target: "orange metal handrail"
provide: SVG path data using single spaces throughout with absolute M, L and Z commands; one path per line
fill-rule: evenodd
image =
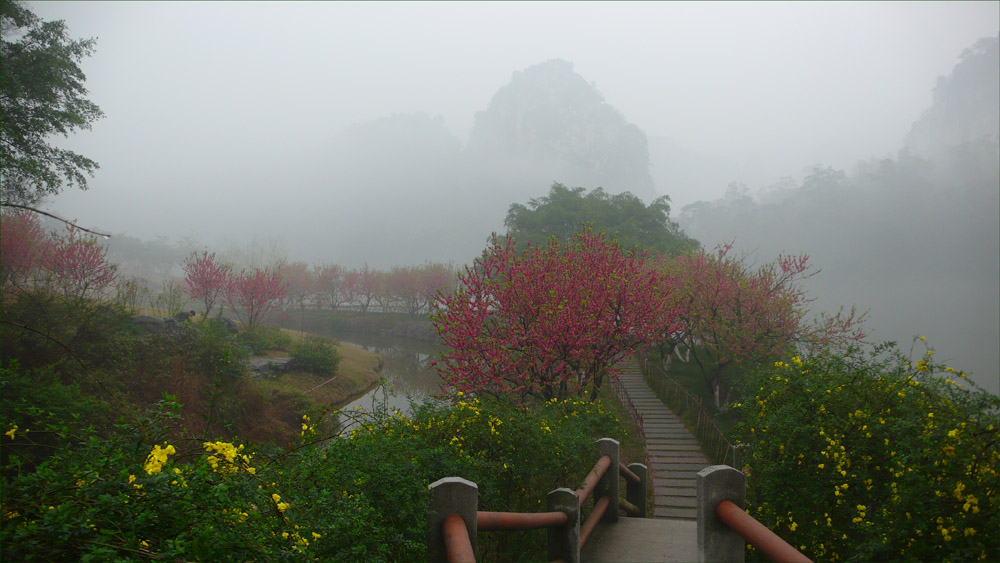
M 611 456 L 605 455 L 600 458 L 591 471 L 584 480 L 584 486 L 576 491 L 579 501 L 581 505 L 585 502 L 599 481 L 604 475 L 611 464 Z
M 589 536 L 603 516 L 610 503 L 610 497 L 604 496 L 596 502 L 593 510 L 586 520 L 581 526 L 580 530 L 579 543 L 581 550 L 586 542 Z
M 549 528 L 565 524 L 569 521 L 569 515 L 565 512 L 557 511 L 538 513 L 522 513 L 477 511 L 477 531 L 507 531 Z M 462 518 L 456 514 L 451 514 L 444 519 L 443 526 L 444 540 L 449 562 L 476 562 L 468 530 Z M 609 455 L 602 455 L 584 480 L 583 486 L 575 491 L 581 505 L 590 495 L 611 466 L 612 460 Z M 610 497 L 604 495 L 595 502 L 593 511 L 581 526 L 579 544 L 582 548 L 590 535 L 610 505 Z M 641 483 L 641 479 L 623 464 L 619 463 L 619 474 L 636 483 Z M 620 499 L 619 503 L 629 512 L 638 512 L 638 508 Z
M 463 519 L 455 513 L 445 518 L 443 524 L 443 533 L 445 546 L 449 563 L 475 563 L 475 555 L 472 548 L 469 532 Z
M 767 528 L 738 506 L 729 500 L 723 500 L 717 506 L 715 512 L 720 519 L 749 543 L 758 549 L 768 558 L 776 563 L 812 563 L 807 557 Z
M 628 469 L 629 468 L 619 461 L 619 474 L 632 482 L 636 484 L 641 484 L 641 479 L 635 473 Z
M 478 511 L 477 516 L 477 527 L 479 531 L 500 531 L 523 530 L 553 527 L 564 524 L 568 522 L 568 515 L 564 512 L 522 513 Z

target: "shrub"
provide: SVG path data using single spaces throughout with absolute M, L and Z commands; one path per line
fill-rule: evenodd
M 236 378 L 242 375 L 245 367 L 249 349 L 238 341 L 225 324 L 219 318 L 210 318 L 193 325 L 198 344 L 192 348 L 196 351 L 197 363 L 202 372 L 210 375 Z
M 740 437 L 750 444 L 747 506 L 757 519 L 812 557 L 825 560 L 1000 560 L 1000 488 L 998 484 L 1000 460 L 1000 397 L 963 385 L 965 374 L 934 362 L 931 348 L 915 363 L 898 353 L 893 345 L 882 345 L 866 356 L 856 351 L 843 356 L 825 354 L 806 359 L 794 357 L 752 377 L 741 410 Z
M 339 352 L 323 337 L 310 335 L 293 343 L 290 347 L 290 353 L 294 360 L 297 368 L 313 372 L 320 375 L 331 375 L 335 373 L 342 358 Z
M 417 407 L 412 419 L 396 413 L 340 415 L 350 421 L 348 437 L 317 435 L 321 422 L 304 415 L 300 445 L 284 450 L 177 434 L 177 403 L 167 397 L 145 418 L 120 426 L 102 440 L 86 427 L 73 431 L 73 447 L 58 448 L 46 461 L 31 469 L 20 462 L 21 453 L 41 435 L 58 430 L 50 417 L 29 430 L 2 410 L 3 446 L 12 459 L 4 464 L 4 485 L 0 492 L 0 555 L 5 560 L 114 560 L 153 559 L 290 561 L 294 560 L 407 561 L 426 559 L 425 519 L 429 503 L 428 484 L 443 476 L 458 475 L 480 484 L 481 509 L 539 511 L 546 492 L 557 486 L 576 486 L 594 461 L 593 438 L 616 433 L 619 423 L 598 405 L 555 401 L 527 411 L 504 402 L 460 401 L 453 405 L 429 402 Z M 480 560 L 520 560 L 545 556 L 545 531 L 481 536 Z
M 247 346 L 252 354 L 260 354 L 268 350 L 288 350 L 292 341 L 291 336 L 284 332 L 278 327 L 259 325 L 248 330 L 240 331 L 237 336 L 238 340 L 246 346 Z

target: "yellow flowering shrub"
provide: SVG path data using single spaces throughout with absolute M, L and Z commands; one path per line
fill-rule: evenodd
M 751 445 L 745 457 L 749 470 L 747 496 L 751 514 L 792 544 L 805 546 L 804 553 L 815 560 L 844 561 L 906 560 L 927 561 L 1000 561 L 1000 457 L 1000 399 L 965 382 L 965 373 L 936 363 L 929 348 L 916 363 L 898 353 L 892 344 L 879 346 L 866 355 L 854 350 L 842 356 L 827 354 L 780 363 L 749 378 L 747 388 L 754 391 L 739 409 L 738 438 Z

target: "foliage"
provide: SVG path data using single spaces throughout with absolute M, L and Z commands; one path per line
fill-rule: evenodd
M 853 310 L 849 315 L 822 316 L 814 323 L 805 319 L 808 300 L 800 284 L 814 274 L 806 256 L 782 256 L 753 270 L 743 259 L 729 255 L 732 244 L 719 246 L 714 254 L 703 252 L 679 256 L 667 261 L 665 268 L 670 306 L 677 311 L 678 331 L 668 338 L 662 354 L 665 360 L 677 346 L 684 346 L 701 370 L 714 397 L 717 408 L 728 402 L 724 397 L 735 374 L 790 352 L 797 345 L 812 348 L 840 345 L 864 337 L 858 326 L 865 316 L 856 316 Z
M 269 350 L 288 350 L 292 343 L 292 339 L 289 334 L 276 327 L 264 325 L 259 325 L 254 328 L 240 331 L 237 336 L 237 340 L 248 348 L 251 353 L 257 355 L 261 354 Z
M 652 342 L 670 322 L 671 312 L 665 308 L 662 275 L 645 267 L 643 257 L 626 254 L 604 235 L 587 231 L 564 244 L 554 239 L 544 248 L 533 247 L 522 253 L 517 252 L 512 238 L 502 244 L 496 235 L 482 256 L 460 276 L 460 287 L 455 293 L 439 297 L 432 320 L 447 350 L 438 366 L 447 384 L 460 391 L 503 395 L 553 397 L 563 398 L 589 392 L 592 399 L 619 359 Z
M 68 150 L 52 146 L 50 138 L 56 134 L 66 135 L 78 129 L 89 129 L 93 121 L 103 116 L 98 106 L 85 98 L 84 75 L 78 65 L 83 58 L 93 53 L 94 39 L 74 40 L 68 38 L 64 21 L 44 22 L 18 1 L 3 0 L 0 4 L 0 61 L 0 111 L 0 172 L 2 201 L 9 203 L 33 204 L 48 194 L 58 193 L 64 181 L 71 186 L 76 183 L 82 190 L 87 188 L 86 174 L 92 175 L 99 165 L 92 160 Z
M 882 345 L 866 356 L 857 351 L 841 356 L 829 354 L 779 361 L 749 380 L 746 403 L 740 406 L 740 436 L 749 446 L 748 507 L 757 519 L 815 559 L 836 561 L 935 560 L 996 560 L 1000 554 L 1000 540 L 994 531 L 1000 528 L 1000 397 L 966 386 L 966 374 L 935 362 L 931 348 L 916 363 L 898 353 L 893 345 Z
M 411 418 L 395 413 L 377 412 L 370 416 L 341 413 L 350 430 L 348 437 L 319 435 L 320 422 L 303 415 L 300 444 L 285 450 L 177 433 L 177 403 L 167 396 L 151 413 L 131 423 L 121 423 L 107 436 L 99 437 L 89 428 L 63 429 L 53 416 L 26 421 L 21 411 L 0 410 L 4 452 L 10 452 L 3 466 L 5 483 L 0 493 L 0 547 L 4 560 L 113 560 L 153 559 L 294 561 L 299 560 L 403 561 L 426 559 L 426 513 L 429 502 L 427 484 L 445 475 L 460 475 L 480 484 L 482 510 L 539 511 L 546 492 L 558 486 L 575 486 L 593 463 L 593 438 L 616 433 L 618 421 L 596 404 L 553 401 L 524 411 L 506 402 L 460 401 L 454 404 L 424 403 Z M 522 560 L 545 552 L 545 533 L 509 534 L 509 540 L 481 536 L 480 560 Z M 56 448 L 35 466 L 23 462 L 39 438 L 54 434 L 64 436 L 74 445 Z
M 252 332 L 260 323 L 263 316 L 273 308 L 284 296 L 288 285 L 283 281 L 277 269 L 265 268 L 252 268 L 250 271 L 242 270 L 237 274 L 231 274 L 226 287 L 224 297 L 228 305 L 235 310 L 247 330 Z
M 200 301 L 204 304 L 204 315 L 209 316 L 216 302 L 223 294 L 227 285 L 229 271 L 228 267 L 217 262 L 215 258 L 215 253 L 204 251 L 200 255 L 193 253 L 184 260 L 183 269 L 185 273 L 184 288 L 190 298 Z
M 292 343 L 289 350 L 297 368 L 313 372 L 319 375 L 333 375 L 336 371 L 341 360 L 339 352 L 323 337 L 311 335 Z
M 616 237 L 623 248 L 630 249 L 638 246 L 648 251 L 656 251 L 673 255 L 696 250 L 699 246 L 698 242 L 686 236 L 669 217 L 670 208 L 668 195 L 657 198 L 648 207 L 637 197 L 628 192 L 611 196 L 599 187 L 588 193 L 581 187 L 571 189 L 557 183 L 550 188 L 548 196 L 532 199 L 527 205 L 515 204 L 510 206 L 505 222 L 509 235 L 522 244 L 542 246 L 552 237 L 564 242 L 570 241 L 575 232 L 590 228 L 605 232 Z
M 117 276 L 117 266 L 106 260 L 106 249 L 98 244 L 94 237 L 81 235 L 78 230 L 68 225 L 66 234 L 59 236 L 54 233 L 46 233 L 33 213 L 21 211 L 3 214 L 3 220 L 0 224 L 0 284 L 5 296 L 13 289 L 22 291 L 39 289 L 55 291 L 67 298 L 79 301 L 102 295 L 105 290 L 113 284 Z
M 51 243 L 48 234 L 44 231 L 36 214 L 28 211 L 19 210 L 3 213 L 0 223 L 0 294 L 12 286 L 23 289 L 31 286 L 30 280 L 36 274 L 49 250 Z
M 217 318 L 203 318 L 200 322 L 192 324 L 191 330 L 196 331 L 197 340 L 192 349 L 198 367 L 202 372 L 213 377 L 218 376 L 233 379 L 239 378 L 243 374 L 250 351 L 250 347 L 244 345 L 247 340 L 235 338 L 223 321 Z
M 67 226 L 67 234 L 62 237 L 54 237 L 51 251 L 45 255 L 44 265 L 52 277 L 51 283 L 67 297 L 81 300 L 94 295 L 101 295 L 103 291 L 113 283 L 116 277 L 116 266 L 106 261 L 106 249 L 98 244 L 94 237 L 82 237 L 75 228 Z
M 183 287 L 172 278 L 161 283 L 161 292 L 156 296 L 154 303 L 156 307 L 166 311 L 168 316 L 172 317 L 180 313 L 186 303 Z

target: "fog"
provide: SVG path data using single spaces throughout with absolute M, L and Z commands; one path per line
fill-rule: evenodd
M 995 393 L 998 387 L 997 184 L 990 188 L 993 152 L 953 154 L 969 138 L 930 147 L 926 131 L 954 130 L 923 119 L 935 104 L 935 88 L 980 38 L 998 36 L 999 2 L 783 3 L 466 3 L 68 2 L 28 4 L 42 19 L 65 19 L 73 37 L 97 37 L 97 52 L 82 63 L 90 98 L 107 114 L 90 130 L 56 141 L 101 163 L 88 191 L 69 189 L 46 202 L 47 209 L 108 233 L 220 250 L 254 244 L 281 247 L 293 258 L 353 266 L 472 260 L 492 231 L 501 231 L 508 205 L 544 195 L 551 182 L 634 193 L 647 201 L 669 194 L 675 215 L 707 247 L 731 237 L 764 260 L 781 251 L 808 252 L 824 271 L 809 288 L 823 307 L 855 304 L 871 310 L 876 336 L 904 340 L 923 333 Z M 801 195 L 815 185 L 842 197 L 836 205 Z M 970 163 L 985 166 L 985 173 L 969 174 Z M 987 115 L 986 132 L 999 133 Z

